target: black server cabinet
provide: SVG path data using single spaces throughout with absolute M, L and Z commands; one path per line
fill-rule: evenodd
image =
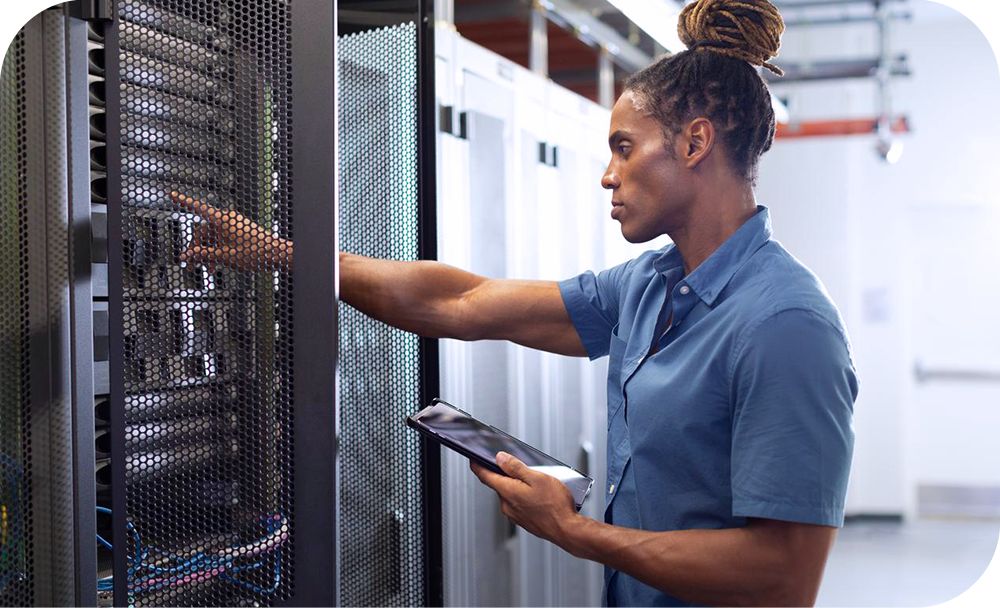
M 442 603 L 439 453 L 403 426 L 403 417 L 437 394 L 437 343 L 396 332 L 337 305 L 337 249 L 402 259 L 435 258 L 433 23 L 431 2 L 343 2 L 341 15 L 325 0 L 82 0 L 46 11 L 22 29 L 5 57 L 0 82 L 0 328 L 0 605 L 433 605 Z M 237 269 L 182 261 L 179 256 L 197 237 L 207 245 L 239 248 L 265 233 L 294 243 L 294 257 L 241 255 Z M 237 215 L 229 242 L 214 229 L 210 211 L 195 213 L 170 198 L 175 191 Z M 340 94 L 335 94 L 335 65 L 341 73 Z M 333 48 L 338 17 L 344 34 Z
M 331 1 L 120 0 L 97 28 L 93 63 L 95 113 L 91 159 L 97 192 L 106 187 L 108 228 L 109 418 L 106 465 L 98 468 L 99 506 L 109 509 L 114 548 L 111 579 L 100 578 L 98 592 L 112 591 L 115 605 L 326 605 L 336 602 L 335 469 L 336 255 L 333 10 Z M 230 265 L 184 262 L 179 256 L 195 242 L 230 257 Z M 177 204 L 173 191 L 213 206 L 200 211 Z M 256 248 L 264 238 L 280 243 L 278 250 Z
M 92 0 L 72 3 L 43 12 L 22 29 L 4 59 L 0 90 L 0 336 L 0 605 L 333 605 L 338 597 L 336 570 L 336 359 L 337 355 L 334 40 L 333 1 Z M 294 269 L 287 256 L 248 256 L 239 271 L 180 261 L 179 255 L 211 223 L 170 199 L 174 190 L 240 215 L 234 231 L 238 241 L 271 234 L 295 243 Z

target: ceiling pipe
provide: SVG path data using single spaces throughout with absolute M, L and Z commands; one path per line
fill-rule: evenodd
M 548 77 L 548 46 L 547 23 L 547 8 L 537 0 L 532 3 L 532 8 L 530 20 L 530 39 L 529 66 L 531 71 L 543 77 Z
M 437 26 L 455 30 L 455 11 L 454 0 L 434 0 L 434 15 Z
M 598 64 L 599 104 L 604 107 L 610 109 L 614 106 L 616 89 L 615 74 L 614 65 L 611 59 L 611 55 L 607 48 L 602 46 L 599 53 Z
M 790 10 L 802 8 L 827 7 L 831 7 L 855 5 L 869 5 L 874 2 L 878 4 L 883 2 L 883 0 L 803 0 L 792 2 L 774 2 L 775 6 L 783 12 Z M 909 0 L 884 0 L 885 3 L 892 2 L 905 2 Z
M 879 121 L 878 117 L 794 122 L 777 126 L 776 138 L 783 139 L 840 136 L 861 135 L 870 135 L 876 132 Z M 898 116 L 891 121 L 891 132 L 897 134 L 910 133 L 911 129 L 908 118 L 904 116 Z
M 903 142 L 894 136 L 892 126 L 892 105 L 891 88 L 892 66 L 890 30 L 890 12 L 886 2 L 882 0 L 875 0 L 880 50 L 879 62 L 876 71 L 876 77 L 878 93 L 878 120 L 876 129 L 877 139 L 876 150 L 881 158 L 891 165 L 899 161 L 903 150 Z
M 808 17 L 791 20 L 784 20 L 785 28 L 817 26 L 845 25 L 859 23 L 872 23 L 877 21 L 877 15 L 858 15 L 854 16 L 831 17 L 811 18 Z M 895 21 L 906 21 L 908 22 L 913 20 L 913 13 L 908 12 L 898 12 L 890 14 L 889 18 Z

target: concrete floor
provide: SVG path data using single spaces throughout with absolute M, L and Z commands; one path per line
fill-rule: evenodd
M 841 530 L 829 559 L 816 606 L 883 606 L 929 606 L 953 599 L 969 588 L 982 575 L 994 554 L 1000 533 L 1000 521 L 919 520 L 909 523 L 875 522 L 850 522 Z

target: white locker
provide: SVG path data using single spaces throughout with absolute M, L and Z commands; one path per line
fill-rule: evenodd
M 438 101 L 442 111 L 437 150 L 439 260 L 490 277 L 561 280 L 587 270 L 599 271 L 636 255 L 650 246 L 628 246 L 610 216 L 610 196 L 599 184 L 609 156 L 606 141 L 610 115 L 609 111 L 463 38 L 453 31 L 436 31 Z M 606 360 L 592 361 L 546 354 L 506 343 L 441 341 L 441 397 L 595 477 L 595 488 L 604 487 L 606 428 Z M 445 605 L 519 605 L 556 606 L 599 605 L 603 579 L 601 565 L 574 558 L 555 546 L 510 525 L 499 511 L 496 497 L 470 474 L 466 459 L 446 450 L 443 459 Z M 597 519 L 603 519 L 604 494 L 596 490 L 588 500 L 583 513 Z

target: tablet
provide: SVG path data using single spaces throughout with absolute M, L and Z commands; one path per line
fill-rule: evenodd
M 407 418 L 406 423 L 416 430 L 499 474 L 504 474 L 495 461 L 498 452 L 503 451 L 515 456 L 530 468 L 557 478 L 569 489 L 573 497 L 577 510 L 581 508 L 593 485 L 593 479 L 543 452 L 501 431 L 474 418 L 467 413 L 439 399 L 434 399 L 432 403 L 419 412 Z

